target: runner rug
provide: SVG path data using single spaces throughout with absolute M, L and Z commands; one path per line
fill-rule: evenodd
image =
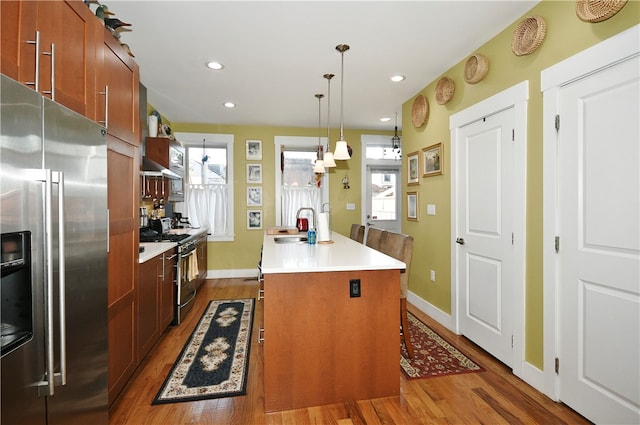
M 236 300 L 211 300 L 195 329 L 191 335 L 154 400 L 152 404 L 183 402 L 242 395 L 246 393 L 246 384 L 248 372 L 249 354 L 254 307 L 254 299 L 240 299 Z
M 484 369 L 474 362 L 430 328 L 410 313 L 408 313 L 409 330 L 414 351 L 414 358 L 410 360 L 403 343 L 401 346 L 401 368 L 408 379 L 419 379 L 466 373 L 483 371 Z

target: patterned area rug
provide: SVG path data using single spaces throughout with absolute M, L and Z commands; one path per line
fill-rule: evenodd
M 206 310 L 176 361 L 172 369 L 152 403 L 156 404 L 192 401 L 241 395 L 246 394 L 246 386 L 254 306 L 254 299 L 239 299 L 237 300 L 211 300 Z
M 484 369 L 475 363 L 426 325 L 408 312 L 409 329 L 414 352 L 414 359 L 410 359 L 403 344 L 401 344 L 401 368 L 409 380 L 444 376 L 449 375 L 483 371 Z

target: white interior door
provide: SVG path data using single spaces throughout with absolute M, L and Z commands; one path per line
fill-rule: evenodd
M 515 284 L 513 261 L 513 133 L 514 111 L 512 107 L 462 127 L 458 132 L 456 140 L 457 164 L 457 242 L 457 273 L 459 285 L 459 330 L 463 334 L 510 367 L 512 360 L 512 291 Z
M 640 423 L 640 146 L 640 132 L 638 122 L 640 115 L 640 61 L 635 57 L 561 88 L 559 94 L 558 170 L 559 266 L 559 379 L 561 400 L 596 423 Z

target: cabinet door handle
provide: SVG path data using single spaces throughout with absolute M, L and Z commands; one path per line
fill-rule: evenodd
M 102 124 L 103 124 L 105 128 L 108 128 L 108 116 L 109 96 L 109 87 L 107 84 L 104 91 L 98 93 L 105 96 L 105 112 L 104 117 L 105 117 L 104 121 L 97 121 Z
M 39 90 L 39 74 L 40 52 L 40 32 L 36 30 L 36 35 L 35 40 L 27 40 L 27 44 L 35 44 L 35 65 L 34 82 L 26 82 L 25 84 L 30 86 L 34 86 L 34 89 L 37 93 Z
M 50 94 L 51 100 L 55 101 L 55 45 L 56 44 L 52 43 L 50 52 L 42 52 L 42 54 L 51 57 L 51 73 L 50 84 L 51 90 L 41 92 L 44 94 Z

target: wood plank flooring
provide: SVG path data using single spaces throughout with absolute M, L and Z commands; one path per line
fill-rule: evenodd
M 401 396 L 360 401 L 265 414 L 264 410 L 263 371 L 263 358 L 261 346 L 257 342 L 257 332 L 262 320 L 262 303 L 257 302 L 251 343 L 249 372 L 246 396 L 151 406 L 152 401 L 210 299 L 256 298 L 257 282 L 249 279 L 217 279 L 206 281 L 197 297 L 195 306 L 180 326 L 170 328 L 140 366 L 132 379 L 110 409 L 110 425 L 123 424 L 212 424 L 249 425 L 303 424 L 336 425 L 487 424 L 587 424 L 591 423 L 561 403 L 554 402 L 513 375 L 509 369 L 463 337 L 456 336 L 409 304 L 409 310 L 485 368 L 485 372 L 474 373 L 419 380 L 407 380 L 398 367 Z

